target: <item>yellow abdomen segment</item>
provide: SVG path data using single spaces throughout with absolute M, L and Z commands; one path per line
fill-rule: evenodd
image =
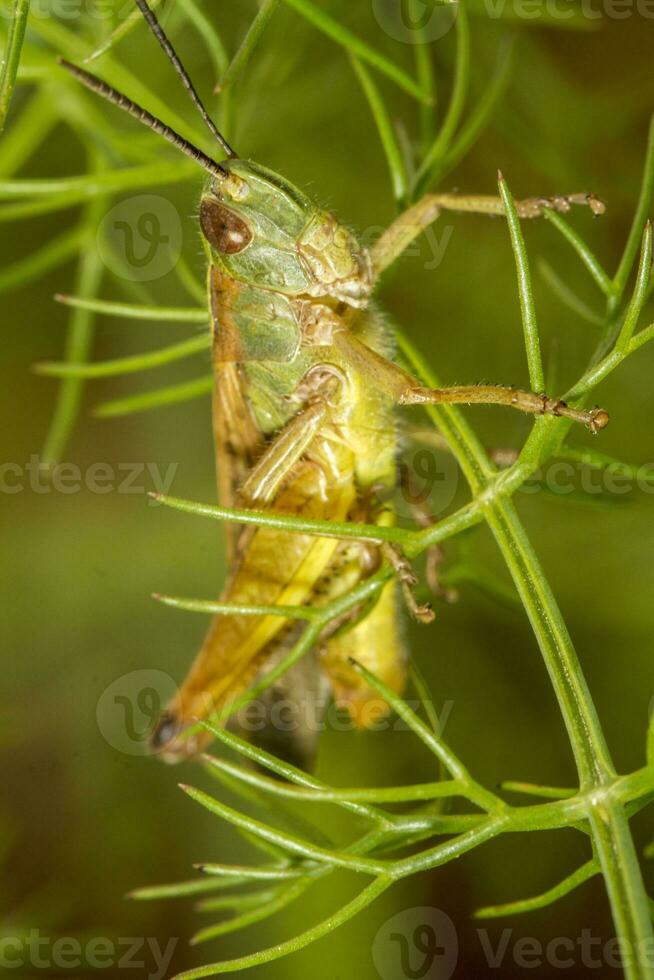
M 369 728 L 388 713 L 388 706 L 378 693 L 371 689 L 351 665 L 351 658 L 360 663 L 398 694 L 402 692 L 406 678 L 406 656 L 401 634 L 397 605 L 396 583 L 391 580 L 385 587 L 374 609 L 355 627 L 328 642 L 322 661 L 330 682 L 336 702 L 348 710 L 356 726 L 360 728 Z

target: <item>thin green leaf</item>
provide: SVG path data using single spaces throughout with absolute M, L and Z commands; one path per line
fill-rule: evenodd
M 654 324 L 651 324 L 641 330 L 632 338 L 629 349 L 629 353 L 632 353 L 654 338 Z
M 608 471 L 613 475 L 654 484 L 654 471 L 649 464 L 639 465 L 624 463 L 607 454 L 603 453 L 591 448 L 580 448 L 564 446 L 557 453 L 558 457 L 582 464 L 599 470 Z
M 337 928 L 358 914 L 391 886 L 392 879 L 379 877 L 369 885 L 354 899 L 317 925 L 291 939 L 253 954 L 190 970 L 176 976 L 173 980 L 195 980 L 224 973 L 240 971 L 278 959 L 295 952 L 331 933 Z
M 305 873 L 300 869 L 290 867 L 268 866 L 251 867 L 247 866 L 235 866 L 211 863 L 197 865 L 197 869 L 210 876 L 232 878 L 236 878 L 239 882 L 245 880 L 283 880 L 300 877 Z
M 517 211 L 510 191 L 503 178 L 500 174 L 498 184 L 506 214 L 516 266 L 521 314 L 530 380 L 531 389 L 536 392 L 545 392 L 545 381 L 540 346 L 540 341 L 527 252 Z
M 346 538 L 367 541 L 395 541 L 399 543 L 410 539 L 418 532 L 408 532 L 402 529 L 375 525 L 309 519 L 264 511 L 212 506 L 160 494 L 152 494 L 153 498 L 164 505 L 183 512 L 216 520 L 288 530 L 294 533 L 306 533 L 329 537 Z
M 432 731 L 438 736 L 441 732 L 441 724 L 435 709 L 425 677 L 415 661 L 411 660 L 409 666 L 411 681 L 416 691 Z
M 445 117 L 436 138 L 424 159 L 418 171 L 417 180 L 431 182 L 428 176 L 433 172 L 450 148 L 464 109 L 470 81 L 470 34 L 468 14 L 464 3 L 459 3 L 457 7 L 456 28 L 457 47 L 456 52 L 456 66 L 452 92 Z
M 231 793 L 261 809 L 269 813 L 275 822 L 276 829 L 286 831 L 311 843 L 322 847 L 331 848 L 334 840 L 316 824 L 297 812 L 297 808 L 289 809 L 252 783 L 245 782 L 234 777 L 228 768 L 209 764 L 205 767 L 207 772 Z M 289 859 L 288 853 L 277 845 L 242 828 L 237 828 L 238 832 L 256 849 L 273 858 L 277 866 L 297 865 L 296 859 Z
M 279 4 L 279 0 L 263 0 L 258 12 L 252 21 L 244 38 L 236 53 L 224 73 L 217 88 L 218 92 L 224 92 L 233 85 L 238 76 L 243 72 L 275 11 Z
M 81 244 L 85 237 L 85 230 L 81 225 L 64 232 L 24 258 L 5 266 L 0 275 L 0 293 L 20 288 L 44 276 L 50 271 L 68 262 L 80 249 Z
M 137 73 L 130 72 L 126 66 L 107 55 L 103 61 L 102 74 L 104 80 L 118 90 L 127 94 L 139 104 L 145 106 L 158 117 L 163 119 L 181 135 L 200 147 L 205 147 L 210 153 L 213 148 L 208 137 L 199 128 L 189 124 L 189 118 L 195 124 L 195 117 L 177 114 L 170 100 L 160 97 L 148 82 Z M 39 39 L 43 40 L 56 52 L 72 61 L 78 62 L 80 54 L 80 37 L 65 26 L 62 21 L 52 17 L 37 17 L 32 19 L 30 26 Z M 55 70 L 59 80 L 74 90 L 78 84 L 65 70 L 55 65 L 54 58 L 50 54 L 48 62 L 48 74 Z
M 645 161 L 638 203 L 636 209 L 624 251 L 612 283 L 613 290 L 618 295 L 622 295 L 626 286 L 629 276 L 637 255 L 642 233 L 642 229 L 649 217 L 654 193 L 654 116 L 651 116 L 649 127 Z
M 443 586 L 449 587 L 457 587 L 463 584 L 471 585 L 493 601 L 511 609 L 521 606 L 515 590 L 511 586 L 498 579 L 496 575 L 490 574 L 484 569 L 478 567 L 472 562 L 462 562 L 447 570 L 442 579 Z
M 229 61 L 228 52 L 215 24 L 193 0 L 178 0 L 179 5 L 188 19 L 193 25 L 206 46 L 211 56 L 217 75 L 221 75 L 227 68 Z
M 4 128 L 10 105 L 18 71 L 30 6 L 30 0 L 13 0 L 9 21 L 6 43 L 0 71 L 0 134 Z
M 143 16 L 139 8 L 132 9 L 125 19 L 120 21 L 116 28 L 84 59 L 84 64 L 89 64 L 100 57 L 105 54 L 111 49 L 121 40 L 134 30 L 139 24 L 143 24 Z M 149 0 L 149 6 L 155 12 L 163 0 Z
M 487 906 L 479 909 L 475 912 L 475 919 L 487 919 L 519 914 L 547 907 L 566 895 L 601 871 L 595 859 L 591 859 L 556 885 L 539 895 L 526 899 L 500 905 Z
M 52 198 L 40 195 L 33 199 L 28 198 L 19 202 L 0 206 L 0 225 L 58 211 L 62 211 L 80 204 L 85 197 L 78 191 L 54 195 Z
M 46 362 L 35 365 L 35 372 L 42 375 L 54 377 L 97 378 L 124 375 L 154 368 L 183 359 L 208 349 L 210 345 L 210 338 L 207 333 L 185 341 L 150 352 L 102 362 L 77 364 Z
M 386 158 L 391 178 L 394 200 L 400 204 L 406 201 L 408 194 L 408 177 L 402 151 L 397 139 L 383 99 L 370 73 L 356 56 L 351 55 L 351 62 L 368 102 L 377 127 Z
M 605 296 L 610 297 L 614 295 L 615 288 L 609 277 L 594 254 L 578 233 L 556 212 L 544 207 L 543 214 L 548 221 L 554 225 L 557 229 L 572 246 Z
M 289 852 L 320 863 L 347 868 L 351 870 L 374 875 L 383 874 L 386 870 L 386 863 L 331 849 L 320 847 L 241 813 L 202 791 L 191 786 L 181 785 L 182 789 L 193 799 L 215 815 L 238 827 L 241 827 L 253 834 L 273 843 Z
M 420 111 L 421 135 L 421 154 L 424 155 L 433 141 L 436 103 L 436 80 L 432 57 L 432 47 L 426 32 L 426 24 L 421 22 L 421 8 L 422 0 L 410 0 L 410 12 L 411 22 L 416 25 L 416 42 L 414 48 L 416 71 L 419 86 L 429 97 L 430 105 L 421 104 Z
M 500 104 L 510 80 L 515 46 L 512 36 L 502 45 L 494 75 L 469 117 L 453 140 L 449 150 L 445 154 L 440 163 L 435 163 L 428 173 L 425 173 L 418 186 L 419 193 L 424 193 L 435 183 L 456 166 L 474 144 L 492 116 L 498 104 Z
M 209 723 L 205 723 L 205 727 L 219 740 L 235 751 L 293 784 L 321 791 L 329 788 L 327 785 L 289 763 L 279 760 L 263 749 L 248 742 L 233 733 Z M 384 824 L 387 828 L 392 826 L 382 811 L 370 806 L 364 806 L 348 801 L 342 801 L 342 807 L 368 819 Z M 210 765 L 214 766 L 214 756 L 206 755 L 205 759 Z
M 654 713 L 650 712 L 648 723 L 646 745 L 646 758 L 648 766 L 654 766 Z
M 139 305 L 63 294 L 56 294 L 54 298 L 59 303 L 76 308 L 89 310 L 96 313 L 122 318 L 162 322 L 193 323 L 207 323 L 207 311 L 200 308 L 154 306 Z
M 183 610 L 214 615 L 279 616 L 290 619 L 307 621 L 314 619 L 321 614 L 317 608 L 306 606 L 263 605 L 252 605 L 228 603 L 182 598 L 154 593 L 153 598 L 165 605 Z
M 633 335 L 638 323 L 643 307 L 646 302 L 652 263 L 652 228 L 649 219 L 646 223 L 642 237 L 640 261 L 634 291 L 626 311 L 616 342 L 616 348 L 624 353 L 628 353 Z
M 0 140 L 0 175 L 4 178 L 12 176 L 35 152 L 47 138 L 58 120 L 52 92 L 48 86 L 41 86 L 22 108 L 18 117 Z
M 283 798 L 295 799 L 311 803 L 339 803 L 346 801 L 377 803 L 386 803 L 420 801 L 462 795 L 462 784 L 454 779 L 406 786 L 333 789 L 313 789 L 305 787 L 297 787 L 262 775 L 254 771 L 215 757 L 210 760 L 212 765 L 225 771 L 237 779 L 261 789 L 265 792 Z
M 101 111 L 98 98 L 80 86 L 73 87 L 68 83 L 68 79 L 61 80 L 57 78 L 52 88 L 51 98 L 58 112 L 60 121 L 69 127 L 75 135 L 88 144 L 100 147 L 107 158 L 112 159 L 119 155 L 128 163 L 142 164 L 152 159 L 152 136 L 144 130 L 135 133 L 118 127 Z
M 591 309 L 569 286 L 565 281 L 546 260 L 541 257 L 538 261 L 538 270 L 548 286 L 561 302 L 577 316 L 596 326 L 600 326 L 605 322 L 603 317 Z
M 577 791 L 571 788 L 551 787 L 519 781 L 507 781 L 501 782 L 501 788 L 505 791 L 518 793 L 548 799 L 563 799 L 573 797 Z
M 176 883 L 142 887 L 129 892 L 127 897 L 134 900 L 156 900 L 183 897 L 215 891 L 243 883 L 248 880 L 247 876 L 235 877 L 229 877 L 229 880 L 216 878 L 202 878 Z
M 291 883 L 275 893 L 266 901 L 261 901 L 257 907 L 225 921 L 198 931 L 190 940 L 191 945 L 196 945 L 239 930 L 266 919 L 270 917 L 288 905 L 302 894 L 313 882 L 309 879 Z
M 192 381 L 165 387 L 141 394 L 98 404 L 93 410 L 92 414 L 96 417 L 103 418 L 112 418 L 125 416 L 169 405 L 183 403 L 206 395 L 212 391 L 214 386 L 213 376 L 206 376 Z
M 260 906 L 272 900 L 277 894 L 276 890 L 269 889 L 248 892 L 241 894 L 229 894 L 204 900 L 195 904 L 196 910 L 203 913 L 211 913 L 225 910 L 232 911 L 246 910 Z
M 111 192 L 120 192 L 142 187 L 149 188 L 163 184 L 172 184 L 185 179 L 198 178 L 198 167 L 186 161 L 174 161 L 168 160 L 164 163 L 157 163 L 68 177 L 43 179 L 39 178 L 29 178 L 0 181 L 0 199 L 29 198 L 43 196 L 54 199 L 61 197 L 68 206 L 96 196 Z
M 351 664 L 370 686 L 379 693 L 399 717 L 443 764 L 457 782 L 465 788 L 466 794 L 472 791 L 474 784 L 466 768 L 451 750 L 435 732 L 431 731 L 413 711 L 405 701 L 359 662 L 352 660 Z
M 352 54 L 360 58 L 395 82 L 400 87 L 419 101 L 429 102 L 429 93 L 424 92 L 412 77 L 400 67 L 370 46 L 339 22 L 309 0 L 284 0 L 287 4 L 319 30 L 343 47 Z

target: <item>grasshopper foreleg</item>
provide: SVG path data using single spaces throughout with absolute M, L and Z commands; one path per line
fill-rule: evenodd
M 317 400 L 297 415 L 273 441 L 251 471 L 239 490 L 238 498 L 249 506 L 272 502 L 281 484 L 312 443 L 326 416 L 328 409 L 327 403 L 322 400 Z
M 499 196 L 439 194 L 428 194 L 397 218 L 383 233 L 372 249 L 371 255 L 374 274 L 378 276 L 401 255 L 416 237 L 438 218 L 442 210 L 480 214 L 491 216 L 500 216 L 505 214 L 503 201 Z M 564 213 L 568 212 L 572 205 L 586 205 L 596 216 L 605 212 L 605 204 L 593 194 L 576 193 L 545 198 L 530 198 L 515 202 L 517 213 L 522 218 L 534 218 L 542 216 L 544 210 L 548 209 Z
M 418 579 L 409 562 L 400 549 L 388 542 L 384 542 L 381 546 L 381 550 L 384 556 L 395 571 L 400 583 L 407 608 L 413 617 L 420 622 L 428 624 L 434 621 L 435 613 L 429 603 L 421 604 L 417 600 L 413 590 L 418 583 Z

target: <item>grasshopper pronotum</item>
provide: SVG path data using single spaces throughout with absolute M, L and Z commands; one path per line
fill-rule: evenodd
M 225 156 L 219 163 L 179 136 L 161 121 L 88 72 L 66 62 L 61 63 L 88 88 L 123 109 L 193 158 L 210 175 L 201 196 L 199 218 L 208 264 L 208 295 L 212 326 L 215 379 L 213 418 L 221 503 L 337 521 L 358 520 L 380 524 L 392 521 L 392 514 L 376 502 L 378 488 L 392 489 L 396 481 L 397 436 L 394 421 L 395 406 L 431 403 L 498 404 L 529 413 L 567 416 L 596 432 L 609 422 L 606 411 L 576 409 L 543 394 L 485 385 L 428 390 L 391 360 L 392 333 L 370 301 L 380 274 L 443 209 L 491 214 L 504 213 L 500 198 L 429 194 L 395 220 L 370 251 L 343 225 L 279 175 L 237 156 L 214 125 L 166 36 L 144 0 L 136 1 Z M 375 548 L 364 544 L 254 527 L 228 531 L 230 574 L 221 599 L 232 604 L 282 605 L 322 603 L 348 591 L 383 559 Z M 233 614 L 216 616 L 186 680 L 158 723 L 152 742 L 169 761 L 196 753 L 204 738 L 184 731 L 246 689 L 263 669 L 282 654 L 296 634 L 297 626 L 280 616 L 247 617 Z M 336 700 L 347 707 L 356 724 L 365 725 L 372 693 L 349 665 L 353 654 L 396 692 L 404 686 L 405 660 L 397 617 L 395 587 L 391 581 L 372 610 L 349 629 L 326 638 L 313 663 L 296 672 L 294 683 L 303 691 L 328 683 Z M 574 203 L 586 204 L 598 214 L 604 207 L 593 195 L 524 200 L 516 206 L 521 217 L 536 217 L 545 206 L 565 211 Z M 306 735 L 285 751 L 308 756 L 312 740 Z M 387 555 L 403 575 L 407 571 L 400 555 Z

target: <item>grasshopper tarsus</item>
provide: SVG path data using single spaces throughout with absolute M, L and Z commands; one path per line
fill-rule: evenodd
M 573 205 L 587 206 L 595 217 L 605 214 L 606 208 L 606 203 L 592 193 L 582 192 L 565 195 L 555 195 L 548 197 L 536 197 L 519 200 L 514 202 L 517 214 L 522 218 L 533 218 L 542 216 L 545 208 L 562 213 L 568 213 Z M 498 185 L 505 183 L 502 171 L 498 169 L 497 174 Z
M 414 619 L 424 624 L 428 624 L 434 621 L 435 614 L 430 603 L 419 603 L 413 591 L 418 583 L 418 579 L 409 561 L 398 547 L 388 542 L 384 542 L 381 547 L 382 553 L 394 570 L 400 582 L 404 600 L 408 610 Z
M 418 602 L 409 585 L 403 584 L 403 593 L 406 605 L 409 612 L 416 621 L 424 625 L 428 625 L 434 622 L 436 618 L 436 614 L 430 602 L 422 603 Z
M 609 424 L 610 420 L 610 415 L 604 410 L 600 408 L 595 408 L 590 413 L 591 418 L 589 425 L 591 432 L 595 435 Z

